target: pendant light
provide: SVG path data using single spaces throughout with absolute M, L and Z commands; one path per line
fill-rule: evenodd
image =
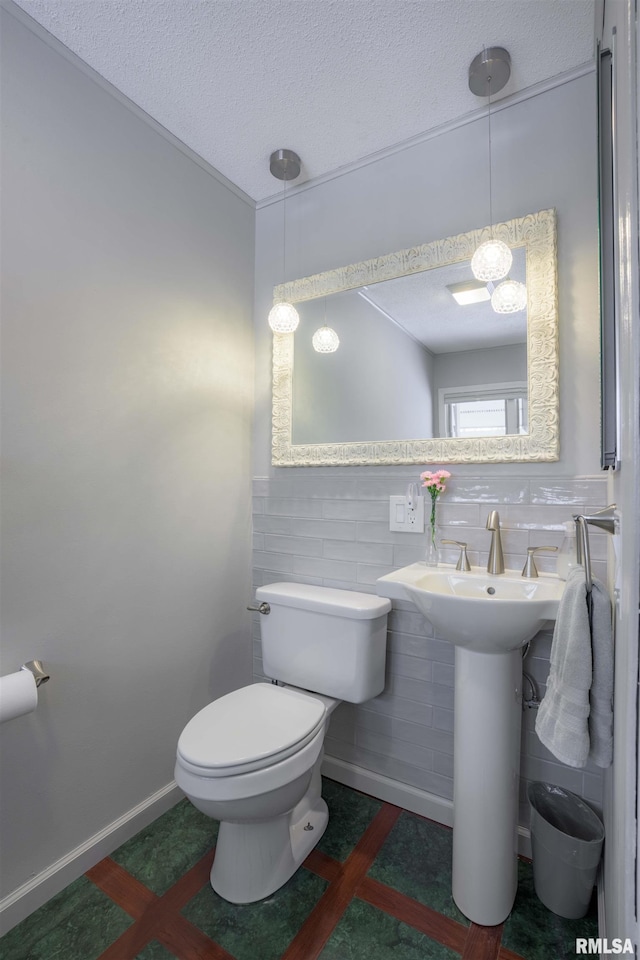
M 527 304 L 527 290 L 525 284 L 508 278 L 496 286 L 491 297 L 491 304 L 494 311 L 500 314 L 506 314 L 518 312 L 526 308 Z
M 336 332 L 326 324 L 326 297 L 324 303 L 324 325 L 316 330 L 312 338 L 312 344 L 315 351 L 322 354 L 327 354 L 335 352 L 339 348 L 340 341 Z
M 316 331 L 312 338 L 312 344 L 316 352 L 326 354 L 335 352 L 338 348 L 340 343 L 339 338 L 335 331 L 331 328 L 327 326 L 323 326 Z
M 509 80 L 511 69 L 511 61 L 509 53 L 502 47 L 492 47 L 484 50 L 474 58 L 469 68 L 469 87 L 476 96 L 488 96 L 489 172 L 489 206 L 491 238 L 479 245 L 471 260 L 471 270 L 477 280 L 494 282 L 507 276 L 512 264 L 512 254 L 506 243 L 493 237 L 491 131 L 491 95 L 500 91 Z
M 282 283 L 286 281 L 286 182 L 298 178 L 302 164 L 299 157 L 294 151 L 286 149 L 280 149 L 270 155 L 270 171 L 272 175 L 283 182 L 283 254 Z M 275 303 L 268 315 L 268 323 L 274 333 L 292 333 L 297 329 L 299 322 L 299 315 L 296 309 L 292 304 L 283 300 Z

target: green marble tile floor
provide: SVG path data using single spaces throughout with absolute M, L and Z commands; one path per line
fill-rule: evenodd
M 403 810 L 374 853 L 366 878 L 383 885 L 396 906 L 393 912 L 360 898 L 355 885 L 345 908 L 335 913 L 335 922 L 312 956 L 326 960 L 477 960 L 461 948 L 459 952 L 420 931 L 411 921 L 416 909 L 430 908 L 442 917 L 443 929 L 458 930 L 461 944 L 471 926 L 451 898 L 451 830 Z M 330 810 L 329 825 L 317 848 L 334 873 L 325 875 L 312 864 L 300 869 L 283 888 L 259 904 L 230 905 L 215 894 L 202 874 L 202 887 L 179 908 L 178 920 L 217 951 L 210 956 L 247 960 L 279 960 L 284 956 L 305 960 L 304 950 L 295 952 L 301 929 L 308 930 L 311 916 L 314 924 L 335 878 L 342 874 L 370 825 L 387 804 L 325 778 L 324 795 Z M 137 954 L 114 955 L 113 941 L 126 942 L 133 924 L 142 922 L 87 877 L 81 877 L 0 939 L 0 960 L 96 960 L 111 947 L 108 960 L 187 960 L 206 955 L 188 944 L 182 953 L 171 952 L 160 930 L 144 933 Z M 201 871 L 204 857 L 214 848 L 218 825 L 199 812 L 185 799 L 111 854 L 123 884 L 143 884 L 150 904 L 167 894 L 196 864 Z M 566 921 L 547 910 L 535 896 L 531 864 L 520 860 L 518 893 L 512 913 L 503 926 L 500 952 L 494 954 L 533 960 L 568 960 L 575 956 L 575 937 L 597 937 L 595 902 L 585 920 Z
M 84 877 L 80 877 L 30 916 L 0 939 L 0 957 L 4 960 L 88 960 L 99 956 L 133 921 L 121 908 Z

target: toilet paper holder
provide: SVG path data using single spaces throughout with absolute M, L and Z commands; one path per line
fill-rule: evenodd
M 36 688 L 50 679 L 50 675 L 45 670 L 41 661 L 36 659 L 34 659 L 22 665 L 21 669 L 31 672 L 35 678 Z

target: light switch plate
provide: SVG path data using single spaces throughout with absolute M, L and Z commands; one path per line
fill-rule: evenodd
M 390 496 L 389 529 L 392 531 L 424 533 L 424 496 L 418 496 L 415 500 L 415 505 L 413 509 L 409 506 L 406 496 Z

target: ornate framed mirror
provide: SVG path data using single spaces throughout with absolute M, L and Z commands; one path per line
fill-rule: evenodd
M 545 210 L 502 223 L 282 284 L 274 289 L 274 299 L 295 303 L 302 319 L 296 333 L 273 335 L 273 410 L 272 463 L 277 466 L 383 465 L 549 461 L 558 459 L 559 424 L 556 245 L 555 210 Z M 461 289 L 480 287 L 469 270 L 472 253 L 490 234 L 505 241 L 515 255 L 510 277 L 527 284 L 527 306 L 517 313 L 496 314 L 489 302 L 459 305 L 453 295 Z M 317 354 L 311 346 L 313 332 L 327 324 L 336 331 L 341 344 L 335 353 Z M 490 302 L 490 284 L 479 295 Z

